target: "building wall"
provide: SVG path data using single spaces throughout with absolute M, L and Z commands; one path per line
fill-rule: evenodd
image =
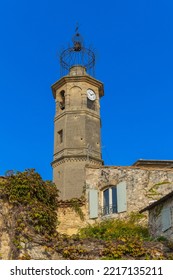
M 98 214 L 98 218 L 103 218 L 101 215 L 101 208 L 103 205 L 103 190 L 110 186 L 117 186 L 120 182 L 125 182 L 126 186 L 126 193 L 127 211 L 117 214 L 113 214 L 114 217 L 122 217 L 133 211 L 138 211 L 148 205 L 154 201 L 159 199 L 163 196 L 169 193 L 173 188 L 173 169 L 168 169 L 164 168 L 160 169 L 152 168 L 132 167 L 111 167 L 105 166 L 101 167 L 88 166 L 86 169 L 86 189 L 88 190 L 93 189 L 98 190 L 98 207 L 99 209 Z
M 171 197 L 165 201 L 164 202 L 157 205 L 151 209 L 149 211 L 149 230 L 152 236 L 156 237 L 161 236 L 163 236 L 173 241 L 173 197 Z
M 60 162 L 58 162 L 58 165 L 54 167 L 54 181 L 55 179 L 57 183 L 58 181 L 58 188 L 60 192 L 59 194 L 62 199 L 66 198 L 67 199 L 74 197 L 80 197 L 82 193 L 84 187 L 85 169 L 86 160 L 79 158 L 68 158 L 70 159 L 65 159 Z M 66 186 L 64 189 L 64 185 Z
M 81 210 L 84 216 L 84 220 L 80 218 L 80 215 L 75 211 L 73 207 L 67 206 L 69 207 L 64 207 L 62 206 L 58 208 L 58 212 L 57 213 L 58 217 L 58 221 L 59 223 L 57 227 L 57 231 L 60 233 L 70 235 L 70 236 L 77 233 L 78 231 L 79 230 L 87 225 L 86 212 L 86 206 L 84 205 L 85 206 L 81 206 Z

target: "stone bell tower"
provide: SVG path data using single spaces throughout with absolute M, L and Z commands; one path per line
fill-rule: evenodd
M 76 33 L 73 38 L 73 46 L 65 50 L 61 54 L 60 58 L 61 74 L 64 70 L 64 73 L 58 81 L 52 85 L 52 90 L 56 105 L 56 110 L 54 122 L 54 153 L 52 165 L 53 169 L 53 180 L 60 192 L 60 199 L 64 200 L 82 196 L 81 195 L 85 186 L 85 168 L 86 164 L 102 165 L 103 163 L 101 153 L 100 125 L 101 123 L 100 116 L 100 99 L 104 94 L 103 84 L 88 74 L 94 70 L 95 56 L 91 50 L 84 47 L 82 38 L 80 34 Z

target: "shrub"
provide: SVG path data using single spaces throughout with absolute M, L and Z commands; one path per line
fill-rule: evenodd
M 111 219 L 103 221 L 99 223 L 95 223 L 94 225 L 90 225 L 80 230 L 80 234 L 79 232 L 80 237 L 85 238 L 91 237 L 99 239 L 108 240 L 116 239 L 124 237 L 126 238 L 129 237 L 133 237 L 145 239 L 148 239 L 149 237 L 148 229 L 138 224 L 130 218 L 125 220 L 119 219 Z

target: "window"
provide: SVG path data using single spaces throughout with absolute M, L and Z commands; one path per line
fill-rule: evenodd
M 87 108 L 94 110 L 95 110 L 95 102 L 87 98 Z
M 106 189 L 103 192 L 102 213 L 102 215 L 108 215 L 110 214 L 123 212 L 127 210 L 126 193 L 126 182 L 122 182 L 118 184 L 116 185 L 118 186 L 110 186 Z
M 58 131 L 57 136 L 57 144 L 61 144 L 63 141 L 63 130 L 59 130 L 61 131 Z
M 59 103 L 59 105 L 62 111 L 63 110 L 65 109 L 65 91 L 63 90 L 60 92 L 61 100 Z
M 109 215 L 107 214 L 117 213 L 117 191 L 116 187 L 113 187 L 113 186 L 103 191 L 103 215 Z

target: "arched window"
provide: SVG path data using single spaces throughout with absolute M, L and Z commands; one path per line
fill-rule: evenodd
M 61 101 L 59 103 L 60 109 L 63 110 L 65 109 L 65 92 L 63 89 L 60 93 Z
M 95 110 L 95 101 L 89 100 L 87 97 L 87 108 L 92 109 L 90 110 Z
M 126 191 L 126 182 L 121 182 L 114 186 L 109 186 L 105 189 L 103 191 L 102 211 L 102 215 L 108 215 L 122 212 L 127 211 Z
M 117 188 L 114 186 L 110 186 L 110 187 L 104 190 L 103 193 L 103 212 L 102 210 L 103 215 L 109 215 L 107 214 L 117 213 Z

